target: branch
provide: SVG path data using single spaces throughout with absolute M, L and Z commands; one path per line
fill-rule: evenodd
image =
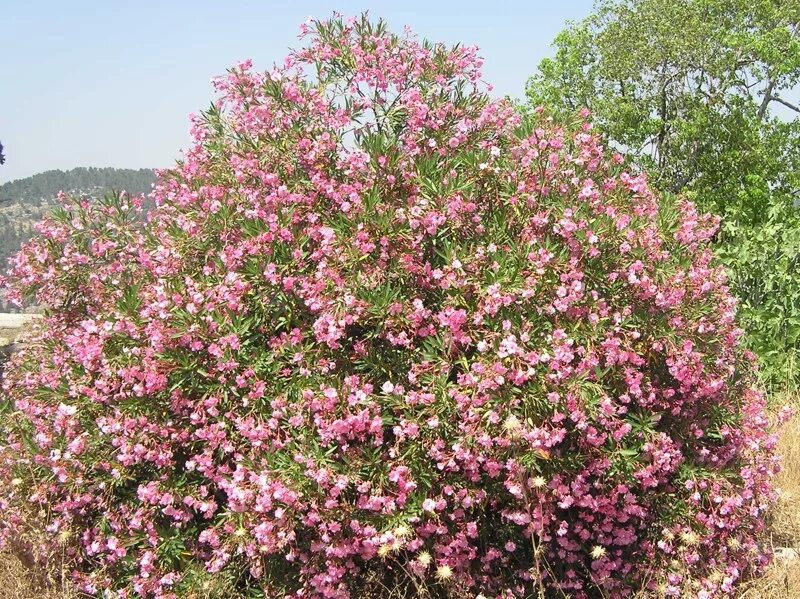
M 775 96 L 770 96 L 771 98 L 772 99 L 797 112 L 800 113 L 800 107 L 797 106 L 779 97 Z
M 681 178 L 674 182 L 671 188 L 672 192 L 677 194 L 681 192 L 684 187 L 689 183 L 693 176 L 692 170 L 697 164 L 700 152 L 703 147 L 703 145 L 696 141 L 693 146 L 689 159 L 686 166 L 686 171 Z
M 761 121 L 766 113 L 767 108 L 770 101 L 773 97 L 772 92 L 776 84 L 775 79 L 769 79 L 767 87 L 764 92 L 764 96 L 761 104 L 758 110 L 757 115 L 758 120 Z

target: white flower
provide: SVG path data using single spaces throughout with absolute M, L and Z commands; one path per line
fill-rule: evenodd
M 391 381 L 387 381 L 383 383 L 382 388 L 381 388 L 383 392 L 387 394 L 391 394 L 394 390 L 394 386 L 392 382 Z
M 431 564 L 432 559 L 431 555 L 427 551 L 423 551 L 418 555 L 417 560 L 421 565 L 426 567 Z
M 437 578 L 442 581 L 445 581 L 451 578 L 453 574 L 452 569 L 446 565 L 442 565 L 437 568 L 436 575 Z
M 699 539 L 698 535 L 692 531 L 686 531 L 681 533 L 681 539 L 685 544 L 690 546 L 698 543 Z
M 410 527 L 405 524 L 400 524 L 394 529 L 393 534 L 398 538 L 405 538 L 411 535 L 411 531 Z
M 521 424 L 519 420 L 516 416 L 512 414 L 506 418 L 503 424 L 503 428 L 507 431 L 511 432 L 516 431 L 520 428 Z
M 68 405 L 60 402 L 58 409 L 59 413 L 66 416 L 70 416 L 74 415 L 77 411 L 77 407 L 72 405 Z
M 735 538 L 732 537 L 727 540 L 726 545 L 727 543 L 728 547 L 735 550 L 740 548 L 741 544 L 739 540 Z
M 591 553 L 591 557 L 596 560 L 603 558 L 607 552 L 605 548 L 599 545 L 593 547 Z

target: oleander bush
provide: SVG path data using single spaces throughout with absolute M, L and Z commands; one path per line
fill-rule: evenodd
M 676 597 L 722 597 L 769 561 L 761 536 L 777 467 L 762 397 L 752 385 L 753 358 L 740 347 L 733 300 L 708 247 L 717 224 L 684 200 L 659 196 L 601 146 L 585 116 L 559 125 L 542 110 L 523 124 L 508 103 L 488 97 L 475 48 L 434 44 L 390 33 L 383 22 L 338 18 L 304 25 L 307 45 L 270 71 L 258 73 L 245 61 L 214 82 L 220 98 L 192 124 L 194 144 L 174 169 L 161 173 L 153 196 L 158 205 L 143 222 L 140 199 L 115 194 L 96 204 L 68 198 L 17 256 L 5 283 L 13 299 L 34 299 L 50 308 L 6 374 L 0 424 L 1 538 L 17 547 L 31 536 L 32 521 L 41 522 L 40 540 L 25 549 L 39 561 L 61 556 L 81 591 L 101 597 L 367 597 L 386 589 L 411 597 L 622 597 L 637 591 Z

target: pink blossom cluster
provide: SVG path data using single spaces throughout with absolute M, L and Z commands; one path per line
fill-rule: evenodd
M 751 385 L 752 360 L 740 347 L 733 300 L 707 246 L 717 224 L 687 202 L 654 194 L 643 175 L 626 172 L 619 156 L 605 151 L 586 116 L 558 125 L 541 110 L 523 120 L 508 103 L 487 96 L 475 47 L 447 47 L 389 33 L 383 22 L 336 18 L 304 25 L 305 47 L 262 74 L 245 61 L 214 82 L 220 98 L 192 123 L 193 145 L 174 169 L 162 172 L 152 196 L 158 206 L 143 219 L 140 200 L 117 195 L 96 203 L 68 199 L 16 258 L 5 283 L 11 298 L 34 298 L 49 310 L 7 370 L 0 416 L 0 538 L 20 542 L 33 514 L 42 521 L 50 544 L 36 549 L 42 555 L 67 555 L 75 583 L 88 594 L 106 597 L 184 597 L 211 587 L 224 596 L 356 598 L 370 579 L 431 590 L 436 596 L 517 598 L 560 592 L 575 598 L 623 597 L 643 588 L 666 597 L 722 597 L 769 561 L 761 537 L 777 465 L 762 396 Z

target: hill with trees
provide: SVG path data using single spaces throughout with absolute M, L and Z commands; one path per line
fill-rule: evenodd
M 50 202 L 60 191 L 91 194 L 101 190 L 115 189 L 128 191 L 133 194 L 148 193 L 155 178 L 154 171 L 150 169 L 130 169 L 79 167 L 67 171 L 51 170 L 29 177 L 8 182 L 0 185 L 0 207 L 4 207 L 9 203 L 19 203 L 33 205 Z

